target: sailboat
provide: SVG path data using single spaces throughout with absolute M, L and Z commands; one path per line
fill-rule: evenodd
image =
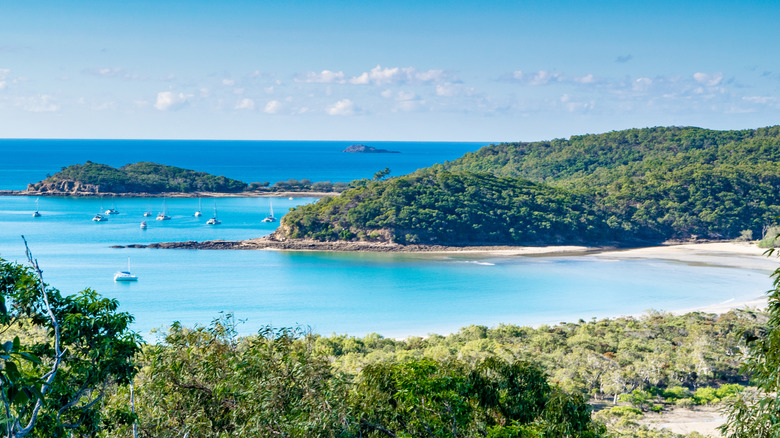
M 102 215 L 101 215 L 100 211 L 102 211 L 103 210 L 102 201 L 99 212 L 92 218 L 92 222 L 93 221 L 97 222 L 108 221 L 108 218 Z
M 112 207 L 104 212 L 107 215 L 114 215 L 119 214 L 119 211 L 115 209 L 115 204 L 112 200 Z
M 200 217 L 202 216 L 201 207 L 201 198 L 198 198 L 199 204 L 198 209 L 194 214 L 195 217 Z
M 127 271 L 119 271 L 115 273 L 114 277 L 114 281 L 137 281 L 138 277 L 134 275 L 132 275 L 129 269 L 129 256 L 128 258 L 127 267 Z
M 33 212 L 32 217 L 40 217 L 41 215 L 38 210 L 39 210 L 38 203 L 39 205 L 39 198 L 36 198 L 36 202 L 35 200 L 36 205 L 36 209 L 34 213 Z
M 221 224 L 221 221 L 218 220 L 217 217 L 216 200 L 214 203 L 214 217 L 210 219 L 206 222 L 206 224 L 213 225 L 217 225 Z
M 146 221 L 142 221 L 140 224 L 140 229 L 147 229 L 147 223 Z
M 271 222 L 275 222 L 278 220 L 274 217 L 273 210 L 272 202 L 269 198 L 270 212 L 269 216 L 268 216 L 261 221 L 267 223 Z
M 172 218 L 165 213 L 167 213 L 166 208 L 166 202 L 164 197 L 163 204 L 163 212 L 159 213 L 156 218 L 157 221 L 169 220 Z

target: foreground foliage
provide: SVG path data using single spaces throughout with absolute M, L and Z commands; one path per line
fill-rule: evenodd
M 321 240 L 385 240 L 403 243 L 521 243 L 574 241 L 587 243 L 657 241 L 675 238 L 734 238 L 744 235 L 762 236 L 780 213 L 777 191 L 780 186 L 780 126 L 752 130 L 722 131 L 678 127 L 638 129 L 530 143 L 505 143 L 488 146 L 453 161 L 408 175 L 379 182 L 363 181 L 362 186 L 349 190 L 336 198 L 301 207 L 285 218 L 278 237 L 309 238 Z
M 757 438 L 773 438 L 780 437 L 780 267 L 774 273 L 774 289 L 769 292 L 768 304 L 769 320 L 765 329 L 757 332 L 746 332 L 749 342 L 749 353 L 743 369 L 751 375 L 751 383 L 756 386 L 756 390 L 745 392 L 730 404 L 727 424 L 723 427 L 723 431 L 728 438 L 752 437 Z
M 355 374 L 338 371 L 318 346 L 317 337 L 299 330 L 265 328 L 256 336 L 236 338 L 232 316 L 214 322 L 210 327 L 190 329 L 174 324 L 159 345 L 148 346 L 143 354 L 145 365 L 136 383 L 136 403 L 139 431 L 142 436 L 195 436 L 384 437 L 388 436 L 441 437 L 604 437 L 604 429 L 590 420 L 590 409 L 583 395 L 568 393 L 550 382 L 541 367 L 522 361 L 508 361 L 493 356 L 474 363 L 453 359 L 443 361 L 426 358 L 390 361 L 368 365 Z M 112 431 L 116 435 L 129 435 L 129 426 Z M 122 405 L 121 396 L 113 401 Z
M 38 436 L 50 437 L 91 436 L 102 427 L 103 421 L 114 421 L 106 418 L 100 404 L 108 387 L 128 384 L 136 372 L 134 359 L 139 351 L 139 338 L 127 328 L 133 319 L 129 314 L 118 312 L 118 301 L 99 297 L 97 293 L 88 289 L 74 295 L 64 297 L 55 289 L 43 284 L 40 272 L 0 259 L 0 331 L 8 341 L 3 344 L 0 354 L 0 396 L 4 409 L 0 413 L 5 437 Z

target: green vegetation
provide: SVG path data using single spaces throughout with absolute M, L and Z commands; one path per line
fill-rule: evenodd
M 721 315 L 694 313 L 681 316 L 652 312 L 642 317 L 583 321 L 534 328 L 506 325 L 496 327 L 470 326 L 450 335 L 396 340 L 373 334 L 363 337 L 313 335 L 305 330 L 263 328 L 257 335 L 238 337 L 235 318 L 227 314 L 206 327 L 186 328 L 175 322 L 158 343 L 139 347 L 137 336 L 127 330 L 131 316 L 116 312 L 118 303 L 88 290 L 66 298 L 50 287 L 41 288 L 40 272 L 2 261 L 0 268 L 1 323 L 4 336 L 13 338 L 0 353 L 0 398 L 5 405 L 6 436 L 22 437 L 25 424 L 35 417 L 26 433 L 35 436 L 131 436 L 134 425 L 141 436 L 257 436 L 382 437 L 386 436 L 455 437 L 673 437 L 670 433 L 654 431 L 637 423 L 645 412 L 716 403 L 757 393 L 754 389 L 741 390 L 748 377 L 739 367 L 746 341 L 775 331 L 776 320 L 766 321 L 765 315 L 751 311 L 734 311 Z M 774 362 L 758 371 L 750 369 L 760 386 L 778 370 Z M 774 359 L 777 348 L 762 341 L 750 348 Z M 616 406 L 597 413 L 592 421 L 589 402 Z M 129 382 L 134 378 L 134 397 L 131 403 Z M 774 386 L 761 393 L 775 398 Z
M 65 167 L 59 172 L 34 185 L 33 189 L 38 189 L 50 183 L 56 184 L 65 181 L 72 181 L 97 186 L 99 192 L 116 193 L 210 192 L 240 192 L 246 188 L 246 184 L 240 181 L 181 168 L 148 162 L 140 162 L 127 165 L 117 168 L 88 161 L 84 164 Z
M 753 437 L 758 438 L 772 438 L 780 436 L 780 366 L 780 267 L 772 275 L 774 289 L 768 292 L 768 303 L 769 321 L 761 331 L 744 331 L 750 349 L 744 364 L 744 372 L 748 373 L 755 388 L 744 392 L 730 402 L 727 422 L 722 428 L 722 432 L 729 438 Z
M 305 237 L 323 240 L 390 240 L 398 242 L 448 243 L 457 242 L 515 243 L 575 241 L 597 243 L 614 240 L 622 242 L 696 238 L 734 238 L 761 234 L 780 213 L 777 194 L 780 183 L 780 126 L 742 131 L 718 131 L 680 127 L 637 129 L 541 142 L 491 145 L 452 161 L 408 175 L 379 182 L 365 181 L 341 195 L 340 200 L 324 199 L 312 206 L 301 207 L 285 218 L 283 230 L 288 237 Z M 570 216 L 582 212 L 581 219 Z
M 520 244 L 573 243 L 596 240 L 613 241 L 623 237 L 624 231 L 618 224 L 612 226 L 601 212 L 593 208 L 590 198 L 521 179 L 489 175 L 425 170 L 406 176 L 385 181 L 366 181 L 363 186 L 345 192 L 339 197 L 324 198 L 316 203 L 299 207 L 284 217 L 284 224 L 290 237 L 297 238 L 307 237 L 322 240 L 383 240 L 389 238 L 400 243 L 474 243 L 511 242 Z
M 27 253 L 35 270 L 0 260 L 0 328 L 5 339 L 13 339 L 3 343 L 0 353 L 0 395 L 2 428 L 6 437 L 41 436 L 50 437 L 91 436 L 105 424 L 117 421 L 115 417 L 103 411 L 101 403 L 109 387 L 128 384 L 137 371 L 134 359 L 140 351 L 139 337 L 127 328 L 133 319 L 128 313 L 116 312 L 119 304 L 116 300 L 105 299 L 89 289 L 64 298 L 57 290 L 43 284 L 37 264 Z

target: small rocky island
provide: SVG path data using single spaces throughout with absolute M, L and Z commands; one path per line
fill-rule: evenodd
M 354 153 L 400 153 L 400 151 L 392 151 L 384 149 L 379 149 L 365 145 L 361 144 L 355 144 L 346 148 L 341 152 Z

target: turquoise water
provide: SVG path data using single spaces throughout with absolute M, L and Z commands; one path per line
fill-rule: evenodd
M 143 232 L 139 227 L 143 211 L 150 210 L 155 216 L 163 207 L 162 199 L 39 198 L 41 218 L 33 218 L 35 197 L 0 197 L 0 257 L 23 262 L 24 250 L 20 235 L 25 234 L 48 282 L 69 294 L 89 286 L 106 296 L 120 299 L 122 309 L 136 316 L 135 329 L 148 337 L 149 330 L 180 321 L 186 325 L 207 324 L 221 312 L 233 312 L 244 322 L 239 329 L 246 335 L 269 323 L 275 326 L 310 325 L 315 332 L 360 335 L 372 332 L 394 337 L 451 332 L 470 324 L 494 325 L 501 323 L 529 325 L 641 313 L 649 309 L 677 310 L 757 297 L 770 287 L 768 272 L 723 267 L 699 266 L 661 260 L 628 260 L 608 261 L 594 256 L 483 258 L 468 256 L 259 251 L 221 251 L 114 249 L 110 245 L 184 240 L 243 239 L 269 234 L 277 225 L 259 222 L 268 214 L 270 201 L 278 218 L 292 206 L 314 201 L 310 198 L 281 199 L 255 198 L 228 198 L 215 201 L 222 226 L 206 226 L 205 221 L 212 215 L 213 200 L 203 200 L 203 218 L 191 216 L 198 206 L 198 199 L 166 199 L 165 204 L 172 221 L 159 222 L 147 217 L 149 228 Z M 126 267 L 129 258 L 131 271 L 139 276 L 138 283 L 114 283 L 112 273 Z M 122 213 L 101 224 L 90 220 L 101 208 L 114 207 Z

